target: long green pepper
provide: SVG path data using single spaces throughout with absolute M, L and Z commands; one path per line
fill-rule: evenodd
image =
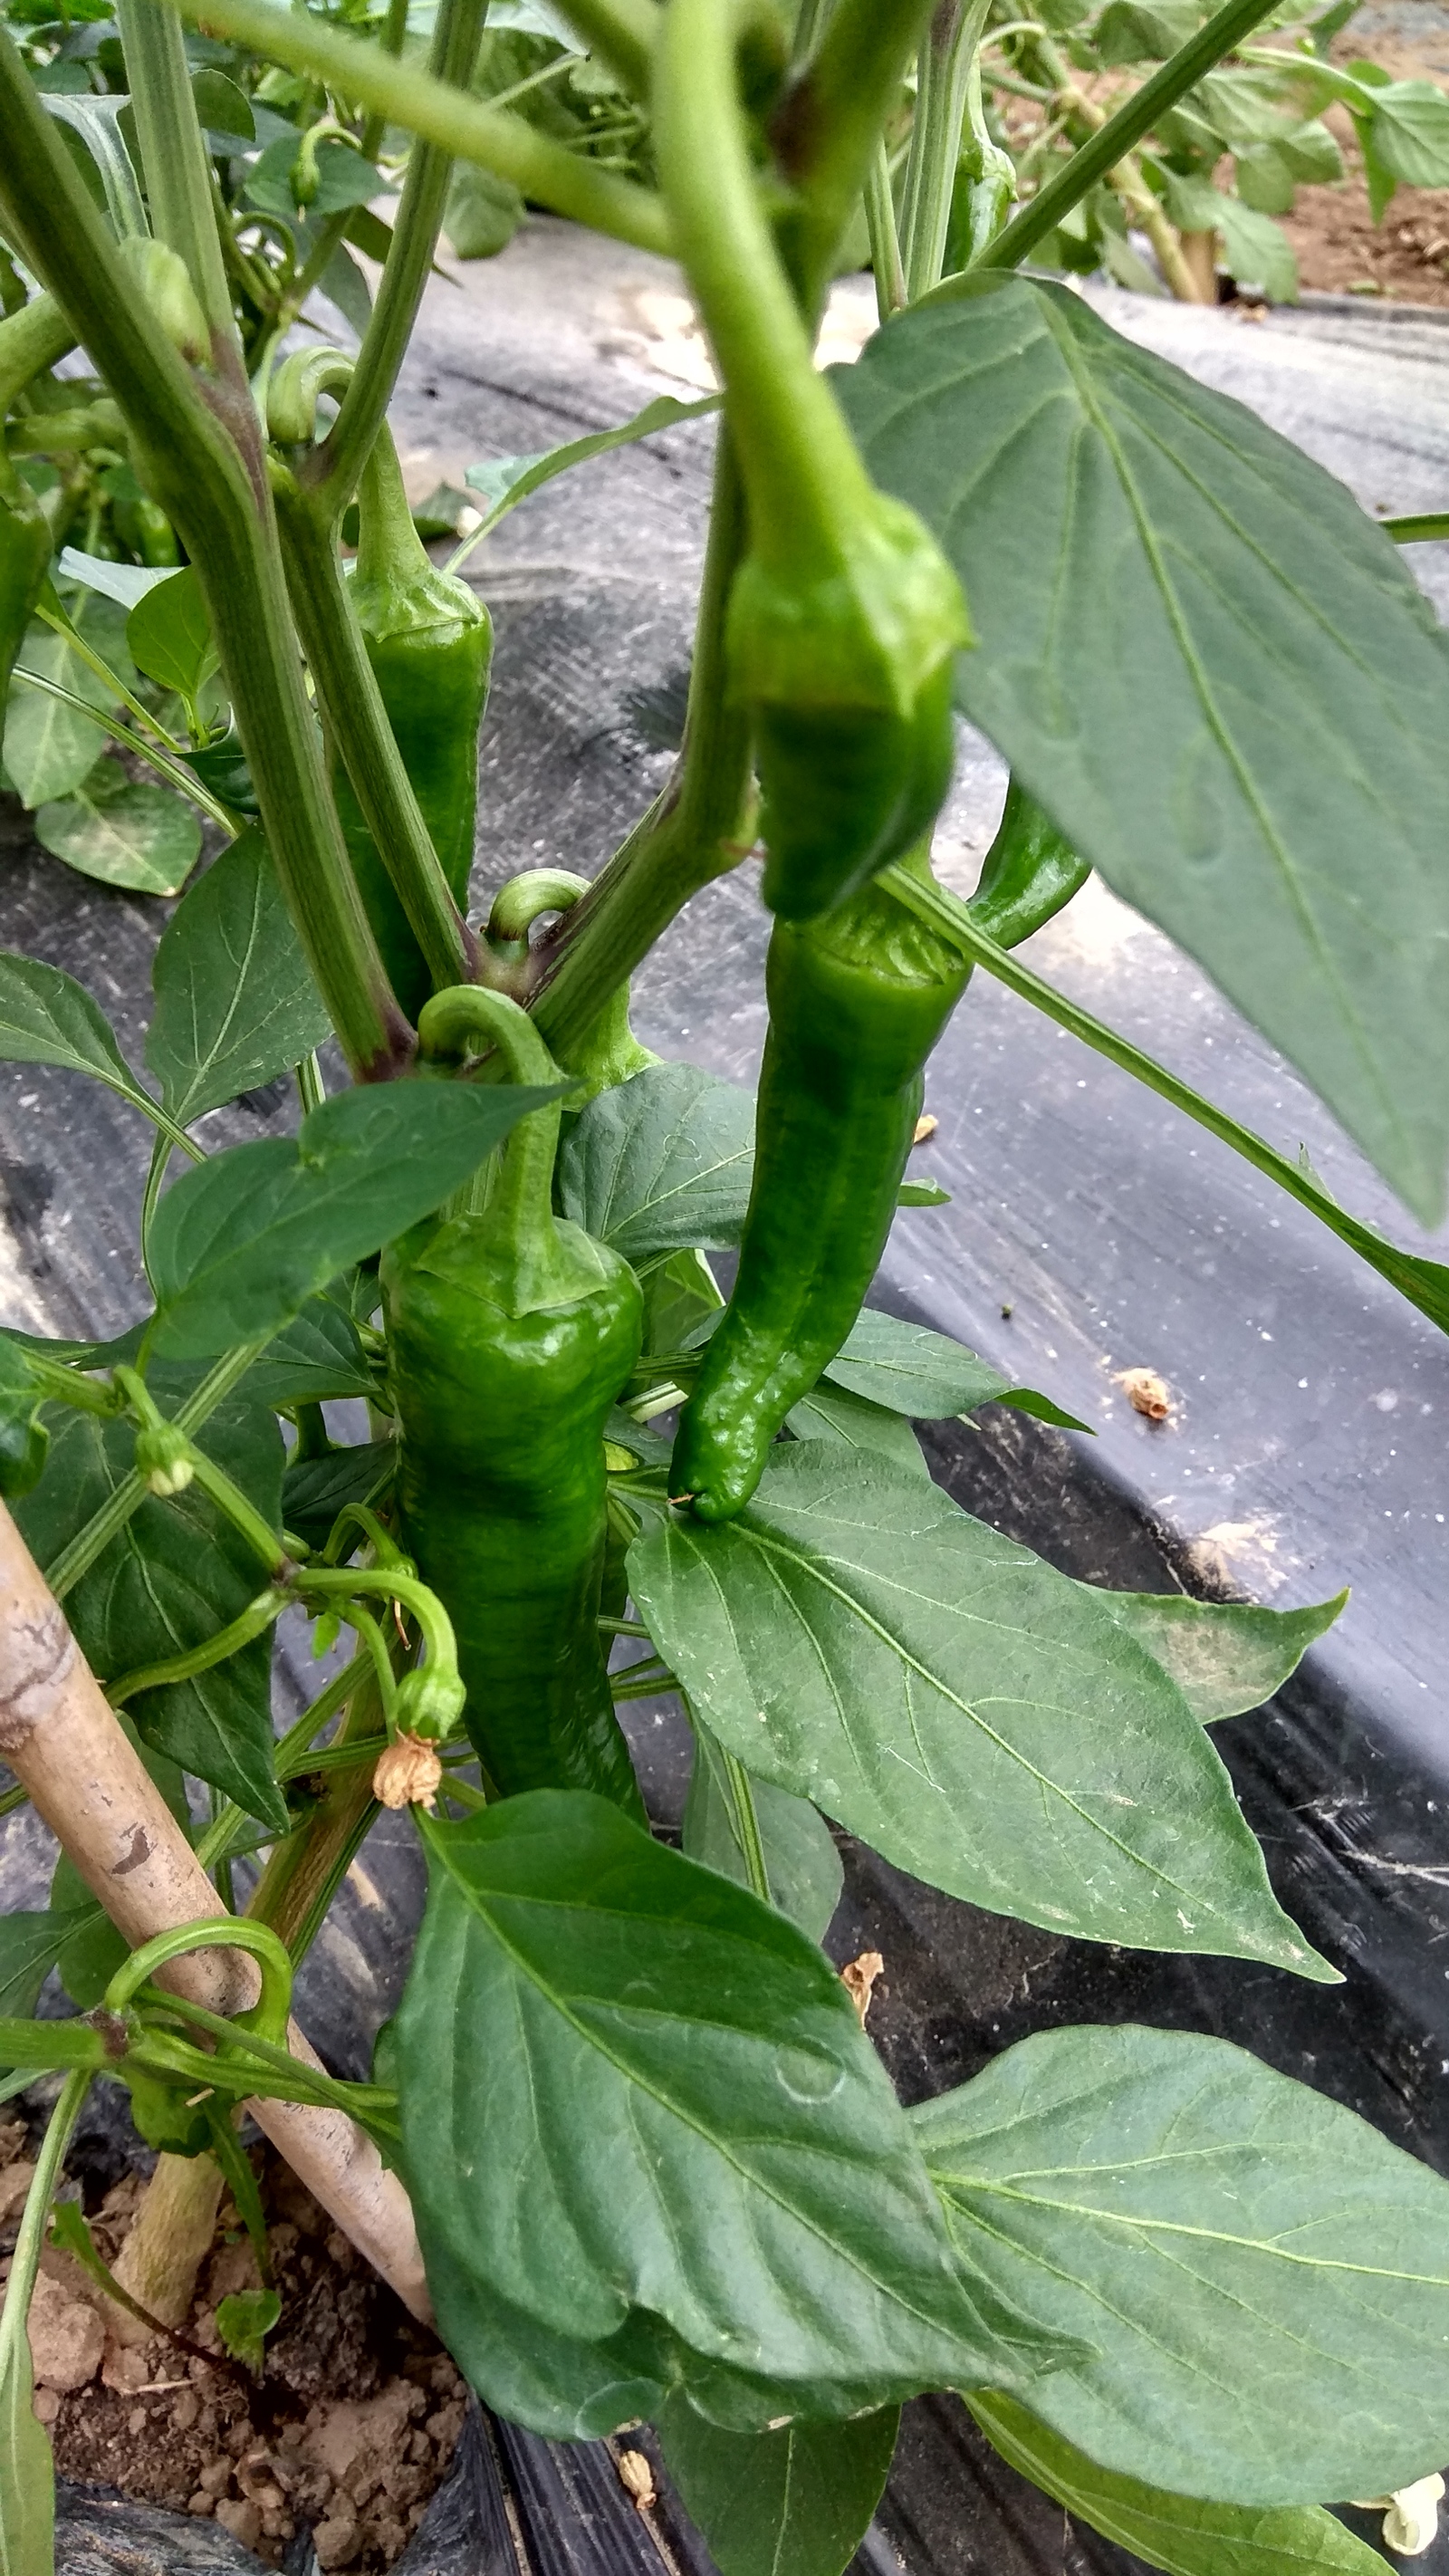
M 962 956 L 883 888 L 871 885 L 822 919 L 802 926 L 776 920 L 767 959 L 768 1034 L 758 1098 L 754 1173 L 734 1290 L 681 1419 L 670 1474 L 671 1495 L 708 1522 L 728 1520 L 742 1510 L 758 1484 L 771 1446 L 792 1406 L 810 1389 L 851 1330 L 885 1246 L 922 1102 L 924 1068 L 971 971 Z
M 384 427 L 370 454 L 359 484 L 359 547 L 349 593 L 393 734 L 446 879 L 461 912 L 466 910 L 476 819 L 477 741 L 487 699 L 494 638 L 487 609 L 465 582 L 433 565 L 413 526 L 391 437 Z M 331 765 L 335 799 L 361 894 L 399 1003 L 415 1021 L 433 987 L 425 961 L 335 745 Z
M 541 1787 L 578 1787 L 604 1794 L 642 1822 L 643 1806 L 613 1706 L 598 1622 L 607 1533 L 604 1422 L 639 1356 L 643 1295 L 628 1264 L 552 1211 L 552 1179 L 561 1115 L 558 1101 L 530 1113 L 512 1133 L 484 1210 L 430 1218 L 384 1254 L 381 1278 L 401 1453 L 399 1485 L 404 1542 L 451 1617 L 467 1699 L 464 1723 L 492 1784 L 503 1796 Z M 512 1081 L 548 1085 L 558 1073 L 529 1017 L 504 994 L 467 987 L 438 997 L 422 1011 L 419 1034 L 425 1056 L 497 1050 Z

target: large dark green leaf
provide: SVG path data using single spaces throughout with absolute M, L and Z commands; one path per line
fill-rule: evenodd
M 1306 1650 L 1331 1626 L 1347 1602 L 1347 1591 L 1322 1604 L 1287 1613 L 1248 1603 L 1204 1603 L 1185 1596 L 1111 1592 L 1093 1588 L 1093 1596 L 1169 1673 L 1198 1719 L 1205 1725 L 1259 1707 L 1291 1676 Z
M 195 1484 L 171 1499 L 148 1497 L 67 1597 L 66 1612 L 84 1654 L 103 1681 L 193 1648 L 240 1614 L 265 1582 L 256 1556 Z M 284 1828 L 288 1814 L 274 1777 L 270 1696 L 270 1638 L 262 1636 L 207 1673 L 139 1696 L 130 1708 L 143 1741 L 216 1787 L 273 1827 Z M 39 1485 L 16 1506 L 16 1517 L 38 1562 L 49 1564 L 124 1479 L 131 1466 L 135 1438 L 128 1425 L 54 1408 L 50 1460 Z M 237 1396 L 218 1408 L 197 1435 L 199 1444 L 232 1477 L 273 1527 L 279 1529 L 283 1450 L 275 1419 L 264 1406 Z M 167 1410 L 191 1387 L 194 1373 L 158 1369 L 148 1381 Z
M 323 1042 L 330 1029 L 260 832 L 250 828 L 225 850 L 182 900 L 160 940 L 151 972 L 157 1005 L 146 1040 L 146 1062 L 162 1085 L 165 1106 L 182 1125 L 285 1072 Z
M 72 1911 L 18 1911 L 0 1915 L 0 2018 L 24 2018 L 32 2013 L 46 1977 L 58 1959 L 67 1938 L 90 1908 L 89 1903 Z
M 1080 298 L 1047 283 L 1017 281 L 932 302 L 890 324 L 836 383 L 874 475 L 921 510 L 966 580 L 979 645 L 960 662 L 960 698 L 1070 842 L 1118 892 L 1173 935 L 1304 1074 L 1425 1224 L 1443 1214 L 1449 1130 L 1449 678 L 1431 612 L 1393 546 L 1337 482 L 1243 407 L 1118 336 Z
M 1313 2506 L 1264 2509 L 1191 2499 L 1154 2489 L 1136 2479 L 1102 2469 L 1011 2398 L 977 2392 L 967 2402 L 985 2434 L 1006 2460 L 1077 2517 L 1150 2566 L 1168 2571 L 1168 2576 L 1382 2576 L 1384 2561 L 1329 2513 Z
M 600 1798 L 541 1791 L 509 1800 L 464 1824 L 429 1827 L 429 1903 L 395 2030 L 408 2173 L 431 2283 L 446 2330 L 452 2276 L 466 2275 L 474 2301 L 502 2299 L 556 2339 L 599 2345 L 641 2326 L 676 2355 L 769 2379 L 758 2425 L 804 2406 L 824 2417 L 952 2379 L 1020 2381 L 1025 2359 L 1009 2308 L 979 2314 L 965 2271 L 954 2269 L 936 2200 L 888 2082 L 830 1962 L 778 1912 L 646 1836 Z M 496 2396 L 474 2349 L 467 2360 L 482 2395 Z
M 1054 2429 L 1109 2469 L 1179 2493 L 1266 2507 L 1386 2493 L 1431 2471 L 1443 2456 L 1449 2404 L 1449 2185 L 1346 2110 L 1218 2039 L 1125 2026 L 1044 2032 L 1008 2050 L 971 2083 L 911 2114 L 962 2245 L 1012 2299 L 1093 2349 L 1037 2382 L 1029 2403 Z
M 689 1064 L 669 1063 L 647 1068 L 627 1082 L 604 1090 L 583 1110 L 563 1144 L 558 1180 L 564 1213 L 636 1264 L 663 1252 L 731 1247 L 738 1242 L 748 1202 L 753 1167 L 754 1095 Z
M 706 1724 L 748 1767 L 814 1802 L 901 1867 L 971 1901 L 1060 1931 L 1139 1946 L 1262 1958 L 1321 1980 L 1335 1977 L 1275 1903 L 1260 1854 L 1209 1739 L 1169 1677 L 1089 1591 L 963 1512 L 940 1489 L 859 1454 L 843 1466 L 816 1443 L 776 1450 L 754 1501 L 740 1520 L 710 1529 L 678 1511 L 636 1541 L 629 1555 L 630 1589 L 656 1642 Z
M 869 1402 L 917 1419 L 944 1418 L 968 1412 L 984 1402 L 1006 1397 L 1011 1382 L 961 1344 L 938 1332 L 868 1307 L 862 1311 L 840 1351 L 824 1372 L 830 1382 Z
M 786 1426 L 798 1441 L 821 1441 L 839 1448 L 883 1456 L 901 1472 L 929 1477 L 929 1469 L 910 1424 L 900 1413 L 847 1393 L 823 1381 L 788 1412 Z
M 338 1514 L 347 1504 L 376 1505 L 391 1483 L 399 1459 L 396 1442 L 382 1441 L 341 1448 L 320 1457 L 304 1460 L 289 1467 L 283 1481 L 283 1516 L 286 1528 L 317 1549 L 324 1548 Z
M 121 890 L 161 897 L 177 893 L 201 854 L 200 824 L 191 806 L 169 788 L 147 781 L 132 781 L 118 762 L 106 755 L 64 798 L 43 804 L 35 816 L 35 835 L 43 847 L 78 871 Z
M 814 1941 L 822 1940 L 838 1904 L 843 1880 L 842 1864 L 829 1829 L 816 1808 L 764 1779 L 750 1784 L 771 1897 L 776 1905 Z M 742 1885 L 751 1884 L 744 1844 L 722 1752 L 706 1728 L 695 1722 L 695 1751 L 680 1840 L 687 1856 Z
M 249 1395 L 276 1408 L 306 1401 L 375 1397 L 379 1387 L 346 1300 L 346 1281 L 336 1281 L 327 1292 L 312 1297 L 268 1347 L 247 1375 L 246 1388 Z
M 847 2424 L 798 2424 L 754 2436 L 731 2434 L 705 2422 L 685 2401 L 677 2401 L 666 2410 L 658 2427 L 666 2463 L 689 2513 L 705 2539 L 720 2576 L 840 2576 L 868 2528 L 888 2475 L 898 2429 L 898 2409 L 888 2408 Z
M 504 1086 L 408 1082 L 348 1090 L 311 1111 L 296 1136 L 232 1148 L 186 1174 L 162 1200 L 150 1235 L 150 1266 L 160 1309 L 153 1343 L 170 1358 L 201 1358 L 282 1327 L 345 1266 L 364 1257 L 426 1215 L 471 1174 L 522 1115 L 557 1092 Z
M 146 1105 L 146 1094 L 122 1055 L 111 1026 L 88 992 L 64 971 L 11 952 L 0 952 L 0 1060 L 46 1064 L 92 1075 L 135 1103 Z

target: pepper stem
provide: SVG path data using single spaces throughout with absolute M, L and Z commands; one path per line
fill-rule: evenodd
M 435 995 L 424 1007 L 418 1027 L 423 1058 L 477 1056 L 496 1050 L 512 1082 L 537 1088 L 562 1087 L 564 1079 L 530 1016 L 506 995 L 482 986 L 465 986 Z M 527 1114 L 511 1132 L 503 1150 L 501 1168 L 487 1201 L 488 1230 L 497 1242 L 534 1256 L 556 1237 L 552 1189 L 562 1110 L 560 1097 Z
M 420 573 L 425 578 L 435 570 L 414 525 L 393 437 L 384 422 L 373 442 L 359 476 L 359 535 L 355 578 L 398 589 L 415 585 Z

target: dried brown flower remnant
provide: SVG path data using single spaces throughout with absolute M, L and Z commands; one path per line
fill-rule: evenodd
M 1139 1367 L 1118 1372 L 1116 1381 L 1124 1390 L 1133 1409 L 1152 1421 L 1159 1422 L 1170 1418 L 1172 1411 L 1172 1395 L 1168 1384 L 1157 1372 L 1149 1368 Z
M 435 1742 L 403 1733 L 380 1754 L 373 1776 L 373 1792 L 384 1808 L 400 1809 L 416 1802 L 432 1812 L 442 1777 L 442 1764 Z
M 634 2449 L 626 2449 L 619 2454 L 616 2462 L 617 2472 L 621 2483 L 641 2513 L 648 2510 L 656 2503 L 656 2492 L 650 2463 L 643 2453 Z
M 841 1979 L 851 1998 L 861 2024 L 865 2026 L 875 1984 L 885 1969 L 881 1953 L 872 1950 L 864 1952 L 841 1969 Z

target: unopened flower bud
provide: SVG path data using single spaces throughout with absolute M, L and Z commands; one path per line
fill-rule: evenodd
M 170 1424 L 157 1424 L 144 1429 L 137 1435 L 134 1464 L 153 1495 L 165 1499 L 183 1492 L 193 1480 L 195 1472 L 190 1443 L 186 1435 Z

